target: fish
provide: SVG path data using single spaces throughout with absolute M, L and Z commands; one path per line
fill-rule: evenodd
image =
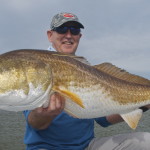
M 150 104 L 150 80 L 137 75 L 131 74 L 124 70 L 117 67 L 110 63 L 106 62 L 93 66 L 87 63 L 83 57 L 68 54 L 37 49 L 22 49 L 18 50 L 13 50 L 0 55 L 0 109 L 8 111 L 17 111 L 32 110 L 39 107 L 47 107 L 48 105 L 50 95 L 57 92 L 66 98 L 64 111 L 74 117 L 81 119 L 97 118 L 114 114 L 119 114 L 132 129 L 136 129 L 136 128 L 143 113 L 141 107 Z

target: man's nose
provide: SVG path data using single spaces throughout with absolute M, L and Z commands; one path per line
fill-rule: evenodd
M 70 31 L 71 30 L 67 30 L 66 35 L 65 33 L 66 37 L 71 37 L 72 35 Z

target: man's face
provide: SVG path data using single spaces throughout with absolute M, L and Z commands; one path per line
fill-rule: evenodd
M 69 29 L 66 33 L 62 34 L 60 34 L 55 31 L 48 31 L 47 33 L 49 41 L 51 42 L 53 47 L 59 52 L 73 54 L 75 54 L 76 50 L 78 46 L 81 35 L 81 33 L 80 33 L 77 35 L 73 35 L 70 31 Z M 75 26 L 74 24 L 66 23 L 65 26 Z

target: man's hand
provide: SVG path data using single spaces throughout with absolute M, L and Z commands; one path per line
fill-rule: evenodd
M 49 102 L 49 106 L 46 108 L 42 108 L 44 107 L 37 108 L 34 110 L 32 111 L 34 111 L 38 114 L 43 116 L 44 118 L 44 116 L 55 117 L 60 114 L 63 110 L 65 105 L 65 99 L 61 96 L 59 95 L 61 94 L 56 93 L 52 95 L 51 96 Z
M 60 114 L 63 110 L 65 105 L 65 101 L 64 96 L 63 98 L 60 94 L 56 93 L 53 93 L 55 94 L 51 95 L 49 102 L 49 106 L 46 108 L 42 108 L 44 107 L 37 108 L 31 112 L 30 113 L 28 117 L 28 121 L 31 126 L 37 129 L 43 129 L 47 128 L 55 117 Z
M 143 112 L 144 112 L 148 111 L 150 108 L 150 104 L 145 106 L 140 107 L 141 110 L 142 108 Z
M 146 107 L 149 109 L 150 109 L 150 104 L 145 106 Z

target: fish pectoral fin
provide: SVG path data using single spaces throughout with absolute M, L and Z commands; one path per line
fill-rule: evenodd
M 71 93 L 73 92 L 66 90 L 68 89 L 60 88 L 54 88 L 53 90 L 59 93 L 65 97 L 69 98 L 71 100 L 80 106 L 80 107 L 85 108 L 82 101 L 79 96 L 74 93 Z
M 133 129 L 136 129 L 137 126 L 139 121 L 142 116 L 143 112 L 141 109 L 136 109 L 138 110 L 135 110 L 131 112 L 125 114 L 121 114 L 121 116 L 124 120 L 129 126 L 130 127 Z
M 64 111 L 74 118 L 80 118 L 74 114 L 69 110 L 66 108 L 64 108 Z

